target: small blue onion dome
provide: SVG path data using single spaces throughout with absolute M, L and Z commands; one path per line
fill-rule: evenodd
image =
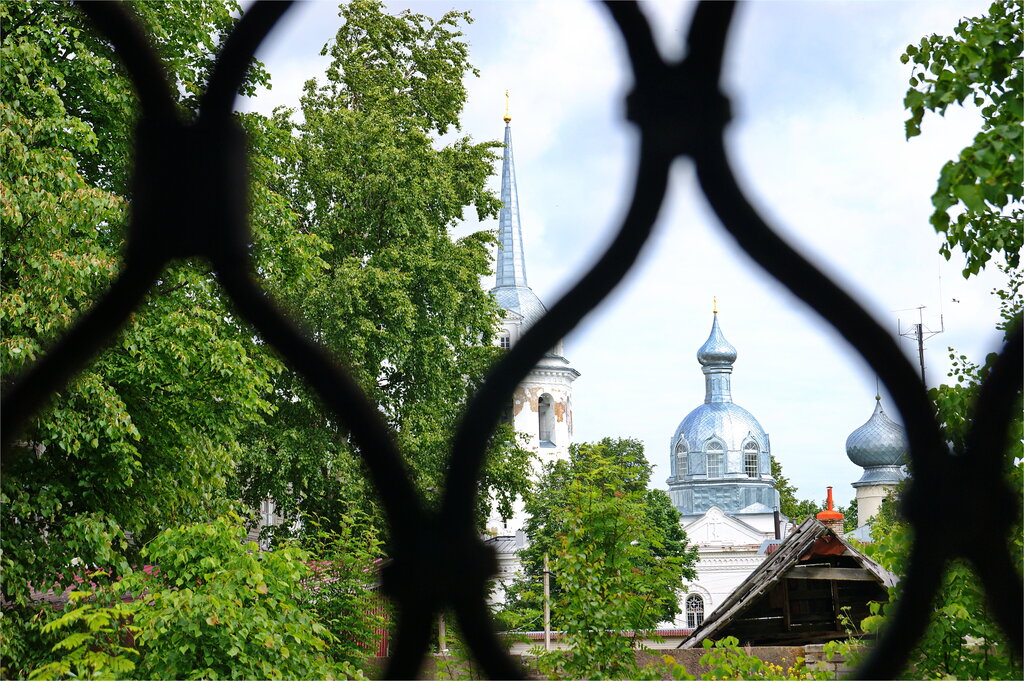
M 703 367 L 731 367 L 737 358 L 737 349 L 727 341 L 721 331 L 716 313 L 714 317 L 711 333 L 706 341 L 697 352 L 697 360 Z
M 908 442 L 904 428 L 890 419 L 881 407 L 880 397 L 876 397 L 876 405 L 872 415 L 866 423 L 852 432 L 846 441 L 846 450 L 848 458 L 857 465 L 863 468 L 882 466 L 902 466 L 905 462 L 908 449 Z

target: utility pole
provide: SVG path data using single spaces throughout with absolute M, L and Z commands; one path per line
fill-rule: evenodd
M 543 615 L 544 637 L 544 646 L 546 651 L 551 650 L 550 610 L 550 590 L 548 553 L 544 553 L 543 588 Z
M 919 322 L 905 327 L 904 328 L 898 318 L 898 335 L 916 341 L 918 346 L 919 361 L 921 372 L 922 385 L 927 386 L 926 381 L 924 350 L 924 340 L 944 332 L 944 321 L 943 316 L 940 312 L 940 330 L 933 330 L 925 327 L 923 323 L 923 310 L 926 307 L 922 305 L 915 308 L 909 308 L 918 310 L 919 314 Z
M 447 654 L 448 650 L 446 643 L 446 625 L 444 612 L 442 610 L 438 616 L 438 624 L 439 654 Z

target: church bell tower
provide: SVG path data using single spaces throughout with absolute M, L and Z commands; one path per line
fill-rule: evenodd
M 572 383 L 580 374 L 564 356 L 560 340 L 538 363 L 515 391 L 508 409 L 507 418 L 515 431 L 529 436 L 527 447 L 538 455 L 538 471 L 541 464 L 567 458 L 573 434 L 572 417 Z M 510 118 L 506 104 L 499 226 L 495 285 L 491 292 L 503 313 L 497 344 L 508 350 L 518 341 L 530 326 L 546 313 L 547 309 L 528 285 L 511 136 Z M 488 522 L 488 529 L 500 535 L 513 535 L 525 522 L 521 503 L 517 503 L 514 517 L 506 520 L 491 518 Z

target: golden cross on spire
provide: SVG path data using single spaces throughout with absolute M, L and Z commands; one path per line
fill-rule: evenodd
M 509 90 L 506 90 L 505 93 L 506 104 L 505 109 L 504 122 L 508 123 L 511 121 L 511 117 L 509 114 Z
M 717 314 L 718 311 L 717 306 L 717 297 L 713 295 L 713 314 Z

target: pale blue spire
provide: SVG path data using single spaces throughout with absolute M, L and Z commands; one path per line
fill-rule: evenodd
M 706 392 L 705 403 L 724 402 L 732 402 L 731 393 L 731 375 L 734 363 L 737 357 L 737 351 L 725 338 L 720 328 L 716 310 L 714 314 L 712 330 L 707 340 L 698 351 L 697 358 L 702 367 L 706 382 Z
M 495 288 L 491 292 L 500 307 L 520 317 L 524 330 L 545 314 L 546 308 L 528 285 L 525 268 L 525 262 L 510 128 L 509 123 L 511 119 L 506 108 L 501 194 L 502 205 L 499 215 L 499 242 L 497 252 Z
M 506 113 L 502 170 L 501 199 L 502 205 L 499 215 L 499 239 L 496 268 L 496 287 L 528 287 L 527 282 L 520 216 L 509 119 Z

